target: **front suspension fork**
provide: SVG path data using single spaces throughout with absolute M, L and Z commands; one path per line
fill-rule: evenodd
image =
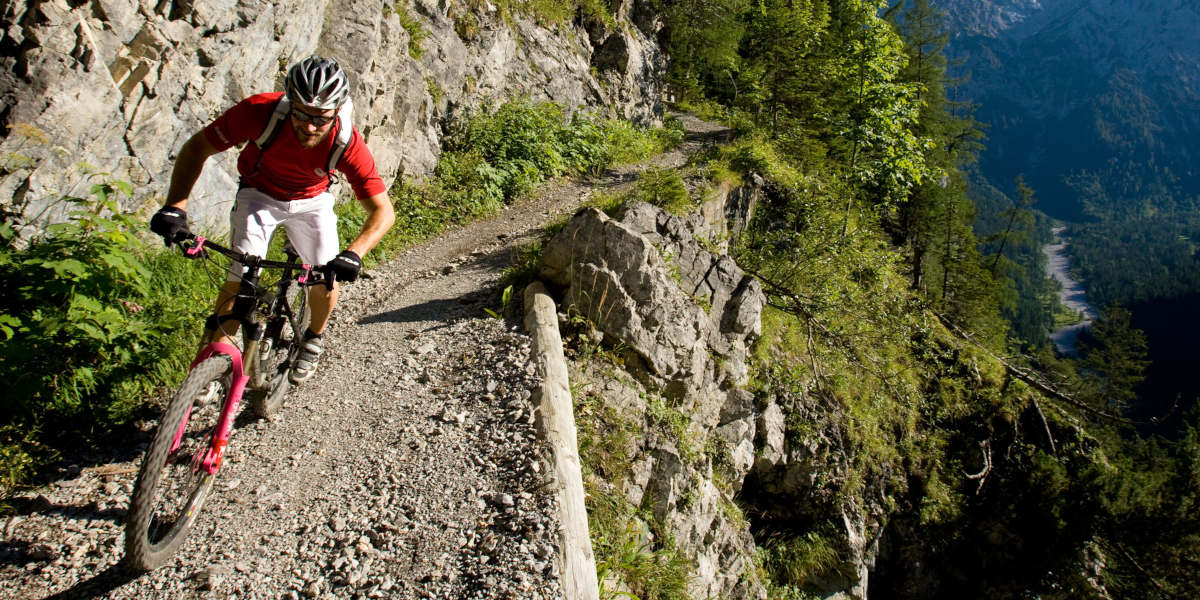
M 249 378 L 247 373 L 243 368 L 243 354 L 233 345 L 212 342 L 206 345 L 193 361 L 192 368 L 213 355 L 221 354 L 229 356 L 232 364 L 232 383 L 222 403 L 221 414 L 207 450 L 193 458 L 193 469 L 201 470 L 214 475 L 219 469 L 243 393 Z M 177 451 L 181 444 L 191 413 L 184 415 L 172 443 L 171 453 Z M 256 354 L 257 340 L 247 343 L 248 355 L 252 357 Z

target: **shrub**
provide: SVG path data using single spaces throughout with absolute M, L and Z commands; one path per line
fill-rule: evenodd
M 0 427 L 0 498 L 7 498 L 12 491 L 32 475 L 37 462 L 34 452 L 36 441 L 36 430 L 14 424 L 8 424 Z
M 838 566 L 841 560 L 836 549 L 827 538 L 816 532 L 811 531 L 801 536 L 771 538 L 760 549 L 760 558 L 768 571 L 785 586 L 800 586 Z
M 0 224 L 0 284 L 6 291 L 7 302 L 0 312 L 0 376 L 6 383 L 11 400 L 0 407 L 0 416 L 5 428 L 0 437 L 0 473 L 8 491 L 65 440 L 76 443 L 128 423 L 141 413 L 157 387 L 179 381 L 192 347 L 177 342 L 189 323 L 198 323 L 210 300 L 211 289 L 184 258 L 148 248 L 136 234 L 145 224 L 119 211 L 116 196 L 132 192 L 128 183 L 107 181 L 93 185 L 90 199 L 70 197 L 61 199 L 75 208 L 66 222 L 51 225 L 39 236 L 22 243 L 11 222 Z
M 679 171 L 674 169 L 661 169 L 651 167 L 641 173 L 636 183 L 635 189 L 638 197 L 648 203 L 660 207 L 670 213 L 681 216 L 686 214 L 693 207 L 693 203 L 685 187 Z
M 428 37 L 429 33 L 409 11 L 410 0 L 398 0 L 391 5 L 384 4 L 384 15 L 397 14 L 401 25 L 409 35 L 408 52 L 411 58 L 418 59 L 425 53 L 421 43 Z
M 643 600 L 680 600 L 688 598 L 687 589 L 690 574 L 695 567 L 677 548 L 675 542 L 647 511 L 638 511 L 624 497 L 589 483 L 586 499 L 589 516 L 588 522 L 596 560 L 597 574 L 601 583 L 600 597 L 606 599 L 634 597 Z M 622 587 L 628 588 L 634 595 L 624 591 Z
M 379 249 L 367 258 L 370 265 L 382 260 L 399 249 L 441 233 L 444 228 L 491 215 L 551 177 L 596 174 L 615 162 L 641 159 L 664 148 L 679 135 L 651 133 L 620 121 L 599 119 L 579 112 L 568 119 L 563 109 L 554 103 L 513 100 L 494 108 L 486 108 L 461 123 L 446 137 L 444 150 L 431 180 L 424 182 L 398 181 L 390 191 L 396 214 L 396 224 L 381 243 Z M 339 234 L 344 245 L 356 236 L 366 215 L 355 201 L 338 206 Z
M 664 120 L 663 127 L 654 131 L 654 137 L 662 150 L 678 147 L 684 141 L 686 134 L 685 126 L 679 118 L 674 116 L 671 116 Z

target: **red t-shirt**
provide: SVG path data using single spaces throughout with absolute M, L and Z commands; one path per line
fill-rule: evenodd
M 294 200 L 314 197 L 326 189 L 329 181 L 325 168 L 340 124 L 335 120 L 332 130 L 316 147 L 302 148 L 290 123 L 285 122 L 259 163 L 261 151 L 254 143 L 247 143 L 238 157 L 238 170 L 244 183 L 281 200 Z M 282 92 L 252 95 L 228 110 L 204 129 L 205 138 L 219 151 L 256 139 L 266 126 L 277 102 L 282 96 Z M 365 198 L 384 192 L 386 188 L 376 169 L 373 157 L 358 130 L 354 129 L 348 146 L 335 169 L 344 174 L 358 198 Z

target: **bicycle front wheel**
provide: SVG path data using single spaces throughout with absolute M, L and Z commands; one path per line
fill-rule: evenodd
M 178 549 L 212 489 L 214 476 L 203 469 L 200 464 L 211 445 L 232 378 L 232 366 L 230 356 L 216 355 L 203 361 L 192 370 L 168 404 L 143 460 L 130 502 L 126 525 L 126 563 L 136 571 L 149 571 L 161 566 Z
M 264 338 L 259 345 L 259 355 L 255 371 L 252 375 L 252 391 L 247 395 L 251 409 L 256 416 L 266 418 L 278 412 L 291 385 L 289 377 L 291 367 L 299 351 L 299 344 L 310 320 L 305 291 L 297 287 L 292 287 L 288 293 L 288 303 L 294 313 L 289 317 L 279 317 L 278 331 Z

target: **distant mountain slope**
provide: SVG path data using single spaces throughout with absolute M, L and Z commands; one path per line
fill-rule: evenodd
M 1011 189 L 1014 176 L 1022 172 L 1039 193 L 1041 208 L 1056 216 L 1073 219 L 1081 217 L 1086 202 L 1103 213 L 1144 213 L 1168 208 L 1185 199 L 1200 196 L 1200 170 L 1193 166 L 1200 153 L 1200 3 L 1190 0 L 938 0 L 950 18 L 950 55 L 964 59 L 962 70 L 971 74 L 961 93 L 979 105 L 975 116 L 989 126 L 987 148 L 981 157 L 982 171 L 1000 189 Z

